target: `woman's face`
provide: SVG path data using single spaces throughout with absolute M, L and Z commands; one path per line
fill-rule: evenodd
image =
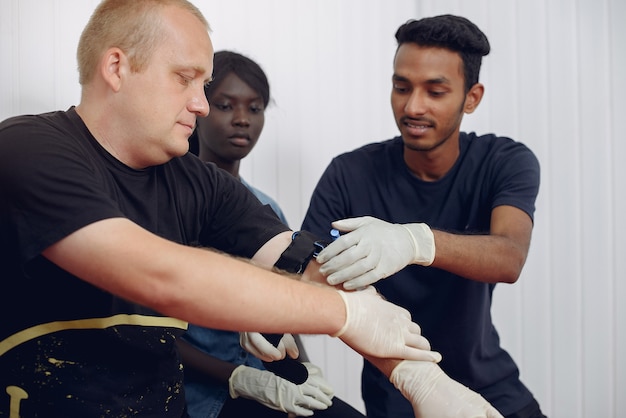
M 199 150 L 199 157 L 204 161 L 212 161 L 218 164 L 232 164 L 246 157 L 256 144 L 264 126 L 264 116 L 265 106 L 261 96 L 234 73 L 230 73 L 223 80 L 208 99 L 211 109 L 208 117 L 198 117 L 197 123 Z

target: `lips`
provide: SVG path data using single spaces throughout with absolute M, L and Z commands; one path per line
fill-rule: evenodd
M 429 130 L 434 128 L 434 124 L 432 122 L 428 121 L 405 118 L 401 121 L 405 127 L 407 133 L 413 136 L 421 136 L 425 134 Z
M 229 142 L 234 145 L 237 146 L 244 147 L 249 146 L 250 142 L 250 138 L 248 134 L 242 133 L 236 133 L 236 134 L 229 136 Z
M 187 129 L 189 135 L 191 135 L 193 132 L 195 128 L 195 124 L 193 123 L 178 122 L 178 124 L 182 126 Z

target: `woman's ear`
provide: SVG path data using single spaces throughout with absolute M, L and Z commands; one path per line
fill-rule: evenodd
M 471 88 L 466 95 L 464 107 L 464 111 L 467 115 L 473 113 L 480 103 L 484 94 L 484 86 L 480 83 L 475 83 Z

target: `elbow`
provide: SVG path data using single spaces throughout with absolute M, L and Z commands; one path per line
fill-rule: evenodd
M 516 283 L 521 275 L 522 270 L 526 260 L 525 254 L 519 253 L 510 259 L 502 270 L 502 274 L 499 281 L 505 283 L 512 284 Z
M 499 281 L 499 282 L 503 283 L 512 284 L 516 283 L 519 278 L 519 274 L 510 273 L 512 274 L 507 274 L 501 277 Z

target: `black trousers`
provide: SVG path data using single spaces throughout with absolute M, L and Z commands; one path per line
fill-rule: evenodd
M 236 399 L 228 398 L 223 407 L 218 418 L 246 418 L 250 417 L 259 418 L 287 418 L 287 413 L 274 410 L 254 401 L 240 397 Z M 313 417 L 320 418 L 364 418 L 365 416 L 348 404 L 335 396 L 332 404 L 328 409 L 315 411 Z

